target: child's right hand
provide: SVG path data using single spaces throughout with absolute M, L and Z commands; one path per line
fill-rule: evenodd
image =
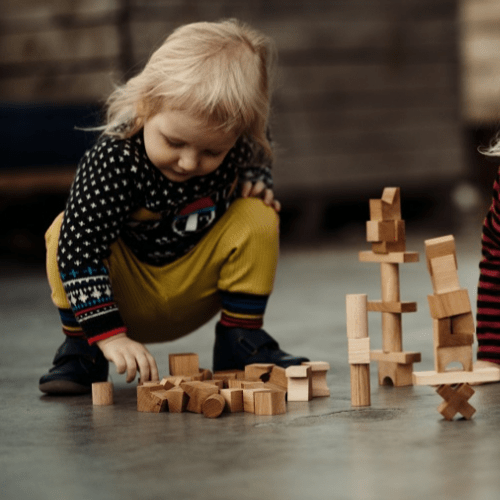
M 123 333 L 97 342 L 98 347 L 101 349 L 106 359 L 114 363 L 117 368 L 117 372 L 121 374 L 127 372 L 127 376 L 126 381 L 129 383 L 133 381 L 137 373 L 138 368 L 142 382 L 159 380 L 158 368 L 154 358 L 143 344 L 129 339 L 125 333 Z

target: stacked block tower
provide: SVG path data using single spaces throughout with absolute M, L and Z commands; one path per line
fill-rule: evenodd
M 362 262 L 371 262 L 380 263 L 381 275 L 381 301 L 368 301 L 368 311 L 380 312 L 382 316 L 382 350 L 371 350 L 371 359 L 378 362 L 378 376 L 380 385 L 391 383 L 395 386 L 407 386 L 413 384 L 412 380 L 413 364 L 421 361 L 421 354 L 417 352 L 404 352 L 402 344 L 402 313 L 414 312 L 418 309 L 415 302 L 401 302 L 400 297 L 399 264 L 417 262 L 419 259 L 418 252 L 406 252 L 405 222 L 401 217 L 401 208 L 400 189 L 396 187 L 389 187 L 384 189 L 381 199 L 370 199 L 370 219 L 367 223 L 367 241 L 372 243 L 372 251 L 361 251 L 358 258 Z

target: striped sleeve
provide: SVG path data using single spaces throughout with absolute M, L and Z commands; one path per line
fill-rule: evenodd
M 477 316 L 478 359 L 493 362 L 500 364 L 500 169 L 493 187 L 492 203 L 483 224 L 482 243 L 482 259 L 480 263 L 480 274 L 478 287 Z

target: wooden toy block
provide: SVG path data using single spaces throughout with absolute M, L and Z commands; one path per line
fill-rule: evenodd
M 471 312 L 471 306 L 468 291 L 465 289 L 458 290 L 442 294 L 428 295 L 428 300 L 431 318 L 440 319 L 453 316 L 465 314 Z
M 421 361 L 421 353 L 417 352 L 406 351 L 398 352 L 385 352 L 381 350 L 372 350 L 370 353 L 370 359 L 374 361 L 379 361 L 390 362 L 400 364 L 409 364 L 416 363 Z
M 473 370 L 473 362 L 472 345 L 462 345 L 464 346 L 444 347 L 439 347 L 435 348 L 435 370 L 440 373 L 445 372 L 448 365 L 453 362 L 457 362 L 462 364 L 463 370 L 470 372 Z
M 140 412 L 146 412 L 157 413 L 161 412 L 166 411 L 168 407 L 166 398 L 159 397 L 158 395 L 153 393 L 160 391 L 158 390 L 163 390 L 160 385 L 160 389 L 148 387 L 147 385 L 138 385 L 137 388 L 137 410 Z
M 288 386 L 288 380 L 286 375 L 286 371 L 284 368 L 275 365 L 272 370 L 268 382 L 281 387 L 286 391 Z
M 175 382 L 175 378 L 173 377 L 165 377 L 160 381 L 160 385 L 164 390 L 168 390 L 180 384 L 180 381 L 177 385 Z
M 474 325 L 471 313 L 455 317 L 433 320 L 433 333 L 434 345 L 436 348 L 445 347 L 457 347 L 467 345 L 472 345 L 474 340 Z M 472 321 L 472 329 L 470 329 L 470 324 Z M 457 318 L 456 322 L 453 318 Z
M 500 381 L 500 370 L 495 367 L 486 367 L 482 368 L 476 368 L 472 371 L 454 370 L 448 370 L 444 372 L 429 371 L 415 372 L 413 374 L 413 381 L 414 385 L 425 385 L 432 386 L 467 383 L 472 384 Z
M 240 383 L 240 387 L 243 389 L 248 389 L 263 388 L 265 384 L 264 382 L 260 381 L 255 381 L 241 380 Z
M 450 385 L 440 385 L 437 390 L 437 392 L 445 401 L 438 407 L 438 411 L 442 414 L 445 419 L 451 421 L 458 412 L 466 419 L 471 419 L 476 410 L 467 402 L 475 392 L 468 383 L 463 383 L 454 388 Z
M 370 380 L 370 364 L 363 364 L 361 365 L 350 365 L 351 377 L 351 403 L 353 407 L 371 406 Z
M 367 294 L 351 294 L 346 296 L 346 319 L 347 335 L 348 339 L 359 339 L 368 337 L 368 326 L 367 303 Z
M 413 386 L 413 380 L 412 376 L 413 368 L 412 364 L 402 364 L 393 362 L 379 361 L 378 366 L 378 377 L 379 385 L 392 385 L 395 387 Z
M 390 302 L 384 302 L 380 300 L 374 301 L 368 301 L 368 312 L 379 312 L 398 313 L 417 312 L 417 302 L 396 302 L 398 301 Z
M 169 354 L 169 371 L 170 375 L 197 375 L 200 373 L 199 362 L 199 358 L 198 354 L 192 353 L 180 353 L 176 354 Z
M 222 380 L 216 380 L 212 379 L 210 380 L 206 380 L 204 381 L 205 383 L 217 386 L 219 390 L 223 389 L 224 387 L 224 381 Z
M 285 394 L 281 391 L 270 391 L 268 392 L 256 392 L 254 396 L 255 400 L 255 414 L 258 415 L 269 415 L 269 416 L 282 414 L 286 414 L 286 409 Z
M 217 386 L 204 382 L 194 381 L 192 382 L 186 382 L 181 384 L 181 388 L 188 394 L 189 398 L 186 410 L 190 412 L 197 413 L 202 413 L 202 405 L 206 398 L 213 394 L 218 394 L 219 390 Z
M 255 381 L 268 381 L 272 370 L 275 365 L 273 364 L 264 364 L 256 363 L 245 366 L 245 379 L 250 381 L 254 380 Z
M 455 260 L 455 269 L 457 269 L 456 252 L 456 247 L 454 238 L 451 234 L 446 236 L 425 240 L 425 244 L 426 260 L 428 271 L 432 276 L 432 268 L 430 262 L 432 259 L 437 258 L 448 255 L 453 255 Z
M 348 360 L 349 364 L 370 364 L 370 341 L 369 336 L 365 338 L 348 338 Z
M 232 413 L 244 411 L 243 400 L 243 390 L 235 388 L 230 388 L 226 389 L 222 389 L 220 392 L 221 396 L 223 396 L 225 400 L 225 411 Z
M 166 391 L 165 396 L 168 402 L 168 411 L 171 413 L 181 413 L 186 411 L 187 406 L 189 399 L 188 394 L 180 387 L 175 387 Z
M 401 220 L 396 221 L 387 221 L 388 223 L 393 225 L 394 238 L 385 240 L 378 242 L 372 242 L 372 251 L 376 254 L 385 254 L 397 252 L 405 252 L 406 248 L 405 222 Z
M 284 388 L 275 384 L 269 383 L 271 382 L 268 382 L 264 383 L 264 388 L 269 389 L 273 391 L 280 391 L 284 393 L 286 398 L 287 393 L 287 389 Z
M 202 412 L 205 417 L 210 418 L 215 418 L 219 417 L 222 413 L 224 409 L 225 405 L 225 401 L 224 397 L 219 394 L 213 394 L 206 398 L 202 405 Z
M 244 412 L 249 413 L 255 413 L 255 394 L 258 392 L 271 392 L 270 389 L 260 388 L 254 388 L 252 389 L 243 389 L 243 404 Z
M 399 188 L 385 188 L 381 199 L 369 199 L 370 213 L 370 218 L 373 220 L 401 220 L 401 213 L 400 190 Z
M 223 380 L 224 382 L 224 388 L 228 388 L 229 387 L 228 382 L 230 380 L 235 380 L 244 378 L 244 374 L 245 372 L 241 370 L 231 370 L 227 371 L 223 371 L 215 372 L 213 375 L 213 379 L 218 380 Z
M 366 222 L 366 226 L 367 242 L 383 242 L 396 241 L 397 236 L 396 231 L 396 227 L 393 221 L 386 221 L 370 220 Z
M 245 380 L 230 379 L 227 381 L 228 388 L 232 388 L 231 389 L 235 388 L 242 389 L 242 384 L 244 381 Z
M 112 405 L 113 403 L 113 384 L 110 382 L 97 382 L 92 384 L 92 399 L 93 405 L 101 406 Z
M 419 261 L 419 256 L 418 252 L 410 252 L 406 251 L 396 252 L 391 252 L 387 254 L 375 253 L 372 251 L 360 251 L 358 255 L 359 255 L 359 261 L 362 262 L 383 263 L 381 262 L 394 263 L 410 263 Z
M 330 391 L 327 385 L 327 379 L 326 381 L 327 372 L 330 368 L 329 363 L 321 361 L 312 361 L 307 362 L 303 362 L 302 364 L 311 367 L 312 381 L 312 397 L 330 397 Z
M 310 401 L 312 398 L 312 382 L 311 367 L 309 366 L 299 365 L 301 366 L 291 366 L 285 369 L 288 380 L 287 396 L 289 401 Z
M 213 379 L 213 375 L 211 371 L 207 369 L 200 368 L 198 372 L 199 373 L 193 373 L 190 378 L 194 381 L 206 381 L 211 380 Z
M 149 381 L 145 382 L 139 382 L 139 386 L 147 387 L 150 391 L 164 389 L 163 384 L 159 381 Z
M 450 254 L 439 257 L 435 257 L 430 260 L 431 276 L 431 280 L 433 287 L 434 294 L 439 294 L 451 292 L 460 289 L 460 288 L 455 255 Z

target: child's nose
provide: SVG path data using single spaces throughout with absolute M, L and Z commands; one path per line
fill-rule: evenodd
M 186 171 L 193 170 L 197 168 L 199 161 L 198 155 L 195 151 L 185 150 L 180 155 L 178 163 L 179 167 Z

